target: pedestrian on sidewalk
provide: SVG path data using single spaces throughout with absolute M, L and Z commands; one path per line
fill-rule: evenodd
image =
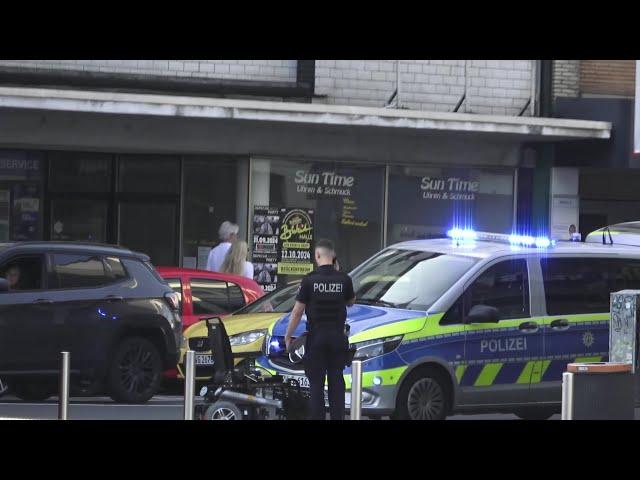
M 228 250 L 225 257 L 220 270 L 220 272 L 243 276 L 253 280 L 254 272 L 253 264 L 247 260 L 248 256 L 248 243 L 242 240 L 235 240 Z
M 226 255 L 232 244 L 237 238 L 239 230 L 239 226 L 229 221 L 224 221 L 219 228 L 219 237 L 221 242 L 214 248 L 210 252 L 208 258 L 206 269 L 210 271 L 214 271 L 219 272 Z

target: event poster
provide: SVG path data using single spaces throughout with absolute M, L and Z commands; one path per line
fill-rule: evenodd
M 278 274 L 287 275 L 301 276 L 313 271 L 313 266 L 312 250 L 313 246 L 313 219 L 314 211 L 310 209 L 281 209 L 280 246 L 280 253 L 277 270 Z
M 270 292 L 276 289 L 278 285 L 278 281 L 277 266 L 279 255 L 280 211 L 278 207 L 254 206 L 252 240 L 252 261 L 254 268 L 254 280 L 262 287 L 265 292 Z
M 254 206 L 252 240 L 252 262 L 254 266 L 254 280 L 261 285 L 265 292 L 269 292 L 284 284 L 288 276 L 302 276 L 313 270 L 312 250 L 313 246 L 313 216 L 315 212 L 311 209 L 285 208 L 261 206 Z

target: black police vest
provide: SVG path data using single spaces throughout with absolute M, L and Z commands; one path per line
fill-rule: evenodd
M 330 326 L 343 327 L 346 321 L 346 310 L 347 302 L 346 298 L 347 284 L 347 274 L 336 271 L 332 266 L 322 266 L 307 276 L 306 281 L 310 292 L 309 296 L 310 300 L 305 309 L 308 323 L 308 327 L 310 331 L 317 327 Z

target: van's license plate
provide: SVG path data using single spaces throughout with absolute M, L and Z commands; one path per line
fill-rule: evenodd
M 301 388 L 310 388 L 309 381 L 308 377 L 304 376 L 290 375 L 282 375 L 284 380 L 287 381 L 291 379 L 297 380 Z
M 199 355 L 195 355 L 195 364 L 198 365 L 212 365 L 214 364 L 214 360 L 212 355 L 210 354 L 201 354 Z

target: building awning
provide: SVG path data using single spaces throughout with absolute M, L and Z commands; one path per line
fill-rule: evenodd
M 453 132 L 491 137 L 500 136 L 514 137 L 523 141 L 558 141 L 588 139 L 608 139 L 611 135 L 611 123 L 607 122 L 535 117 L 517 117 L 380 108 L 250 100 L 209 98 L 151 94 L 38 88 L 0 87 L 0 108 L 22 109 L 99 114 L 163 117 L 240 120 L 351 127 L 378 127 L 388 129 L 400 129 L 436 133 Z

